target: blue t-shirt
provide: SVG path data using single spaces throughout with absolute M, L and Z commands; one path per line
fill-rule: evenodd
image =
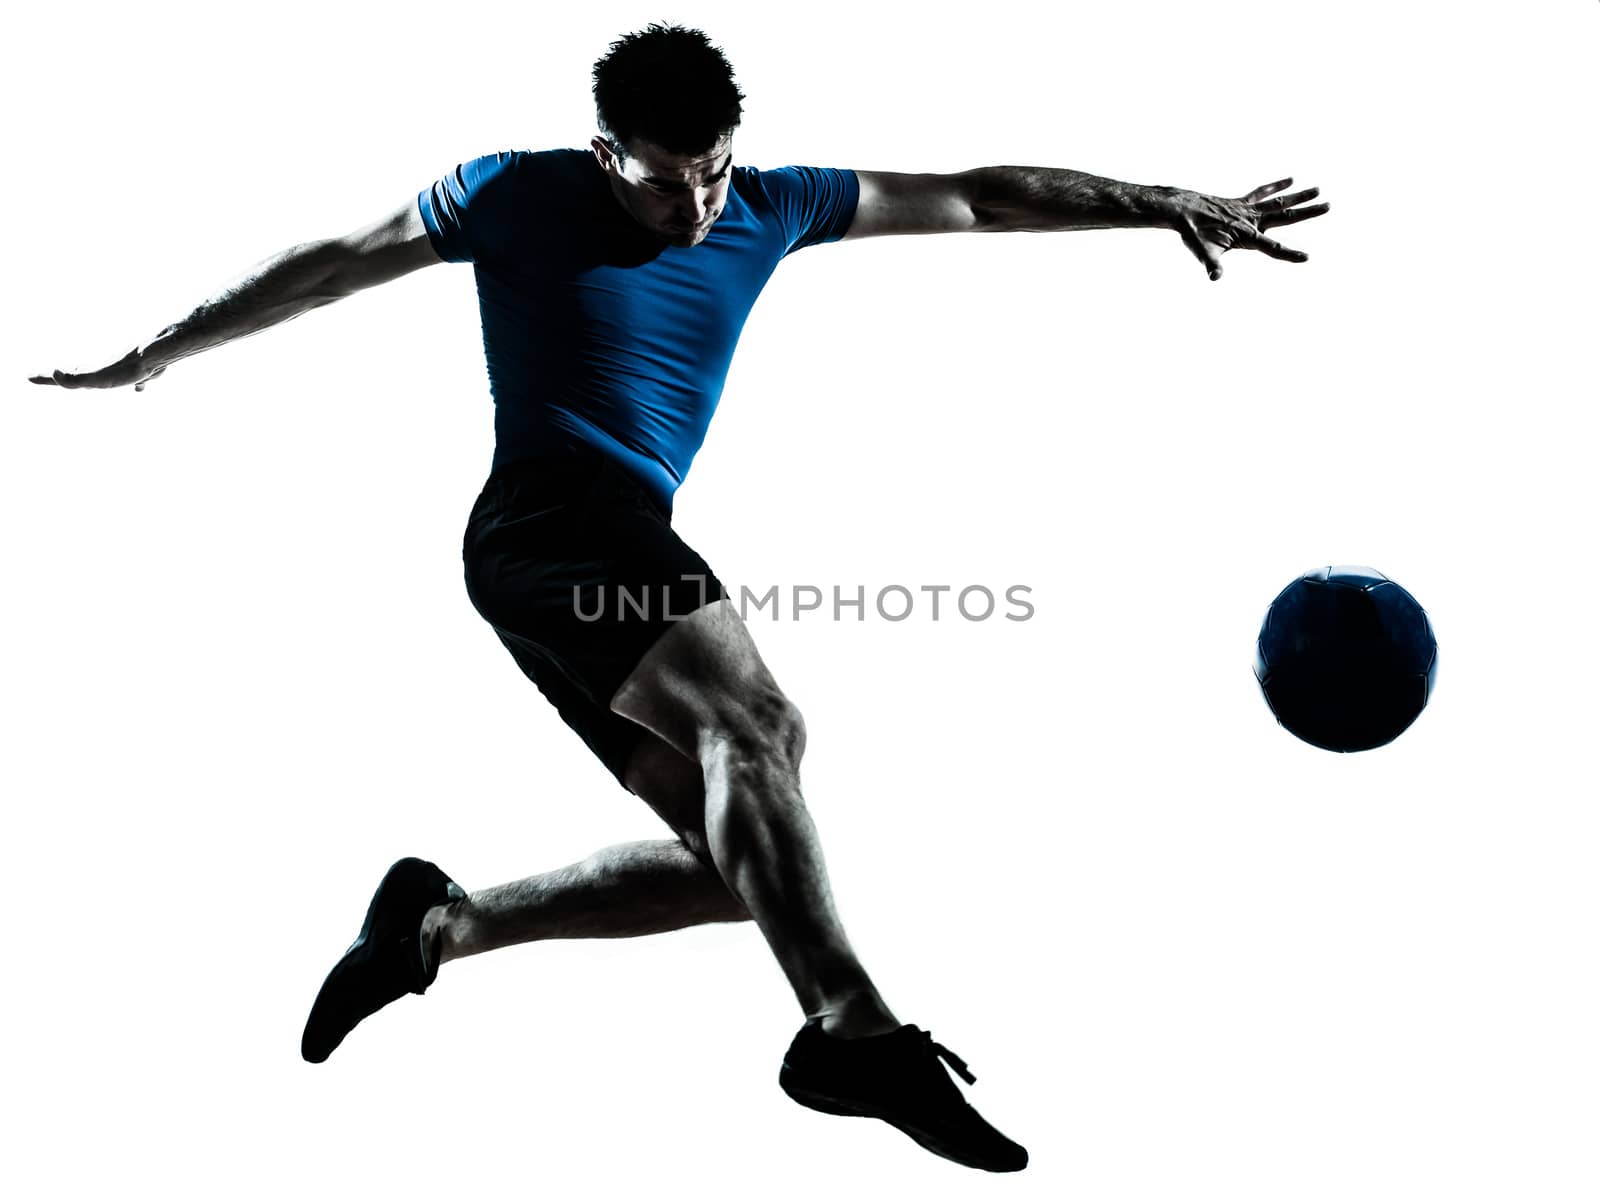
M 860 189 L 854 172 L 795 166 L 766 171 L 734 166 L 723 211 L 700 245 L 668 246 L 637 223 L 616 200 L 602 167 L 586 149 L 539 152 L 508 151 L 468 161 L 418 195 L 419 208 L 433 247 L 444 260 L 474 262 L 489 380 L 495 406 L 495 468 L 518 460 L 559 454 L 573 444 L 592 446 L 627 469 L 666 510 L 700 447 L 721 394 L 739 334 L 762 287 L 780 260 L 796 249 L 842 237 L 853 217 Z

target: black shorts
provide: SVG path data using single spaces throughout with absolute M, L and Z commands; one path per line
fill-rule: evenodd
M 669 515 L 622 469 L 595 452 L 514 463 L 491 473 L 472 511 L 464 537 L 463 558 L 468 595 L 527 676 L 625 787 L 625 769 L 636 745 L 649 732 L 610 710 L 610 699 L 659 636 L 676 621 L 727 594 L 708 564 L 672 531 Z

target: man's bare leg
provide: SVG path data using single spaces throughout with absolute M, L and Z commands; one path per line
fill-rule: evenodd
M 809 1018 L 820 1019 L 824 1031 L 841 1039 L 887 1033 L 899 1026 L 852 949 L 836 911 L 815 826 L 801 798 L 798 771 L 805 735 L 800 714 L 778 689 L 732 603 L 723 600 L 701 608 L 665 632 L 612 699 L 612 710 L 641 724 L 701 766 L 704 779 L 701 818 L 709 853 L 720 876 L 757 922 Z
M 549 939 L 633 937 L 668 932 L 704 923 L 748 921 L 749 913 L 720 879 L 678 839 L 624 843 L 601 849 L 584 860 L 550 872 L 471 893 L 465 900 L 432 908 L 423 919 L 424 950 L 439 963 L 511 945 Z
M 1027 1165 L 1027 1151 L 991 1126 L 964 1100 L 945 1069 L 946 1063 L 970 1083 L 974 1078 L 958 1058 L 917 1026 L 902 1026 L 889 1011 L 846 938 L 834 904 L 815 828 L 802 800 L 797 773 L 806 733 L 799 714 L 778 689 L 733 605 L 725 600 L 701 608 L 661 636 L 613 697 L 612 708 L 699 761 L 703 771 L 703 822 L 708 850 L 720 875 L 759 925 L 808 1016 L 779 1068 L 779 1085 L 797 1103 L 826 1114 L 882 1119 L 933 1153 L 962 1164 L 994 1171 L 1018 1171 Z
M 702 822 L 703 782 L 701 767 L 653 735 L 637 745 L 624 773 L 625 786 L 641 797 L 679 835 L 679 839 L 624 843 L 604 848 L 582 861 L 545 873 L 472 893 L 464 900 L 434 907 L 423 917 L 422 932 L 425 956 L 438 963 L 516 944 L 556 938 L 621 938 L 663 933 L 705 923 L 748 921 L 750 914 L 721 879 L 707 850 Z
M 679 833 L 679 839 L 620 844 L 600 850 L 584 860 L 554 871 L 468 894 L 432 863 L 411 856 L 393 864 L 374 896 L 360 936 L 330 972 L 316 998 L 302 1036 L 302 1056 L 312 1063 L 324 1062 L 358 1023 L 405 994 L 425 992 L 446 960 L 510 945 L 549 938 L 626 937 L 665 932 L 703 923 L 748 921 L 749 913 L 725 885 L 710 860 L 699 812 L 704 805 L 701 767 L 655 737 L 644 736 L 624 768 L 624 783 Z

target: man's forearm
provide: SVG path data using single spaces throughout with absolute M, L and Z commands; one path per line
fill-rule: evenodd
M 965 172 L 972 188 L 971 205 L 978 222 L 977 231 L 1060 231 L 1078 229 L 1141 227 L 1170 227 L 1175 198 L 1181 193 L 1176 188 L 1132 184 L 1071 170 L 1033 167 L 995 166 Z
M 137 350 L 144 362 L 159 369 L 196 353 L 257 332 L 331 302 L 348 292 L 335 281 L 340 249 L 325 241 L 294 246 L 261 262 L 175 324 L 170 325 Z

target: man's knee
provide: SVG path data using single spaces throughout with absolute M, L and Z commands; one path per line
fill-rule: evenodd
M 707 836 L 702 823 L 698 826 L 679 826 L 673 828 L 680 841 L 701 864 L 713 872 L 717 872 L 716 864 L 708 843 Z
M 701 766 L 653 736 L 643 736 L 631 755 L 623 779 L 626 787 L 642 799 L 690 846 L 688 835 L 700 832 L 704 819 L 704 786 Z
M 777 759 L 792 769 L 798 768 L 806 744 L 806 726 L 799 710 L 776 686 L 760 686 L 719 707 L 715 712 L 710 726 L 704 729 L 706 737 L 742 758 Z

